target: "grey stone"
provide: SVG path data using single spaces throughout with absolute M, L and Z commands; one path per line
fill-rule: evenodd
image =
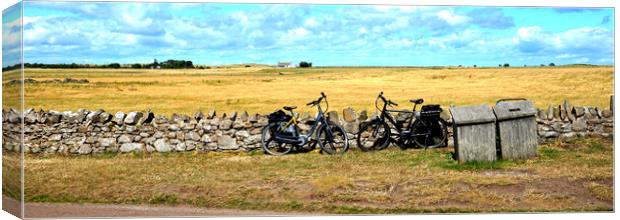
M 265 117 L 260 117 L 254 125 L 254 127 L 263 127 L 267 125 L 268 123 L 268 119 Z
M 186 134 L 188 135 L 185 135 L 185 139 L 187 140 L 191 140 L 196 141 L 200 140 L 201 137 L 200 136 L 197 132 L 191 131 Z
M 116 139 L 112 138 L 99 138 L 98 141 L 101 147 L 107 148 L 110 147 L 114 147 L 116 144 Z
M 178 142 L 175 146 L 175 150 L 181 152 L 186 151 L 187 146 L 186 146 L 185 142 Z
M 235 134 L 236 137 L 241 138 L 248 138 L 250 135 L 248 131 L 244 130 L 239 130 L 241 131 L 237 131 Z
M 218 148 L 225 150 L 235 150 L 239 148 L 239 147 L 237 144 L 235 139 L 228 135 L 222 135 L 217 137 L 217 144 Z
M 92 136 L 88 136 L 90 137 L 85 138 L 84 143 L 90 144 L 94 144 L 96 142 L 96 138 Z
M 195 149 L 196 149 L 196 143 L 195 141 L 187 140 L 186 142 L 185 140 L 186 151 L 191 151 Z
M 48 140 L 55 141 L 60 141 L 62 139 L 62 135 L 60 134 L 53 134 L 49 136 Z
M 194 115 L 194 120 L 195 118 L 198 122 L 199 121 L 204 118 L 204 113 L 203 115 L 202 111 L 197 111 Z
M 38 122 L 38 118 L 37 114 L 34 110 L 34 109 L 31 108 L 27 110 L 24 115 L 24 122 L 28 124 L 33 124 Z
M 577 133 L 575 132 L 570 132 L 566 133 L 560 134 L 560 138 L 564 140 L 572 140 L 576 138 L 577 137 Z
M 176 124 L 171 124 L 168 126 L 168 130 L 173 131 L 179 131 L 180 129 L 180 127 Z
M 171 145 L 164 139 L 159 139 L 155 141 L 154 144 L 153 144 L 157 152 L 169 152 L 173 149 L 169 146 Z
M 142 118 L 143 114 L 142 112 L 131 112 L 129 113 L 128 113 L 123 122 L 126 124 L 130 125 L 134 125 Z
M 261 139 L 261 135 L 250 135 L 250 136 L 244 139 L 244 144 L 249 145 L 249 144 L 253 144 L 260 143 Z
M 238 120 L 243 122 L 247 122 L 249 117 L 249 115 L 247 111 L 244 111 L 243 113 L 239 115 Z
M 78 154 L 82 154 L 82 155 L 86 154 L 90 154 L 92 152 L 92 148 L 90 144 L 82 144 L 77 151 Z
M 229 119 L 224 119 L 224 121 L 223 119 L 219 125 L 219 128 L 223 130 L 227 130 L 231 128 L 232 127 L 232 123 L 234 123 Z
M 143 137 L 142 142 L 145 143 L 149 145 L 153 145 L 154 143 L 157 139 L 158 138 L 150 137 L 146 137 L 148 138 L 144 138 Z
M 573 107 L 572 111 L 570 112 L 576 117 L 581 117 L 585 115 L 586 109 L 583 107 Z
M 120 146 L 119 151 L 124 153 L 131 152 L 141 152 L 144 145 L 143 143 L 125 143 Z
M 115 124 L 119 125 L 123 124 L 123 122 L 125 118 L 125 113 L 119 111 L 115 114 L 113 119 L 112 120 Z
M 124 143 L 128 143 L 132 142 L 132 137 L 130 135 L 124 134 L 122 135 L 120 135 L 117 140 L 119 144 L 120 143 L 122 144 Z
M 148 124 L 152 122 L 155 118 L 155 117 L 154 113 L 149 110 L 148 110 L 141 119 L 140 118 L 137 124 L 143 125 L 141 124 Z
M 151 153 L 156 151 L 156 150 L 152 145 L 148 144 L 147 144 L 145 148 L 146 150 L 146 152 Z
M 329 111 L 327 114 L 327 116 L 328 120 L 332 122 L 332 123 L 339 124 L 340 124 L 340 122 L 338 114 L 336 111 Z
M 559 136 L 559 133 L 554 131 L 548 131 L 546 132 L 539 133 L 541 134 L 539 135 L 545 138 L 554 138 Z
M 243 122 L 239 120 L 235 120 L 232 125 L 232 128 L 236 129 L 240 129 L 245 127 L 245 123 L 243 123 Z
M 106 112 L 101 112 L 103 113 L 99 114 L 97 118 L 98 118 L 97 122 L 101 123 L 105 123 L 109 122 L 112 118 L 112 115 Z
M 587 122 L 585 118 L 583 117 L 579 117 L 574 120 L 572 124 L 572 130 L 577 131 L 585 131 L 587 128 Z
M 214 109 L 210 109 L 207 114 L 207 118 L 210 119 L 214 118 L 216 115 L 216 110 Z
M 158 138 L 162 138 L 164 135 L 165 134 L 161 131 L 156 131 L 153 136 L 153 137 Z
M 602 118 L 611 118 L 613 115 L 611 110 L 605 109 L 606 110 L 602 110 L 601 113 Z
M 358 116 L 358 120 L 361 121 L 366 121 L 368 118 L 368 114 L 366 110 L 362 110 L 362 112 L 361 110 Z
M 211 139 L 209 135 L 206 134 L 202 135 L 202 136 L 200 140 L 202 142 L 207 143 L 211 142 Z
M 349 107 L 350 108 L 345 108 L 343 111 L 343 118 L 345 122 L 355 122 L 356 120 L 356 113 L 354 109 Z

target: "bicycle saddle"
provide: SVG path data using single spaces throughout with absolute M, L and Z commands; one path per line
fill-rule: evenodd
M 297 108 L 296 106 L 285 106 L 282 108 L 288 111 L 290 111 Z
M 410 103 L 421 104 L 425 101 L 422 99 L 412 99 L 408 101 L 412 102 Z

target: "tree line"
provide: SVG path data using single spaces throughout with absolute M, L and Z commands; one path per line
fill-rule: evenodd
M 162 62 L 158 62 L 155 59 L 153 63 L 141 64 L 143 63 L 123 64 L 118 63 L 102 64 L 79 64 L 75 63 L 67 64 L 54 64 L 32 63 L 24 63 L 24 68 L 38 68 L 61 69 L 66 69 L 89 68 L 112 68 L 119 69 L 117 68 L 149 69 L 151 68 L 172 69 L 195 68 L 192 61 L 188 60 L 174 60 L 170 59 Z M 21 68 L 21 64 L 17 64 L 1 68 L 3 71 L 17 69 Z

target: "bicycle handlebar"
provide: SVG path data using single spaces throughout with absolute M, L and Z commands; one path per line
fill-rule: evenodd
M 398 106 L 398 104 L 390 100 L 386 99 L 383 95 L 383 91 L 381 91 L 378 96 L 375 102 L 375 104 L 376 108 L 380 110 L 378 106 L 377 107 L 378 102 L 377 102 L 379 98 L 385 103 L 390 106 Z
M 306 104 L 308 106 L 312 106 L 320 104 L 322 100 L 325 100 L 326 106 L 326 110 L 325 110 L 326 112 L 329 106 L 326 95 L 325 96 L 324 92 L 321 92 L 321 97 L 319 98 L 318 99 Z

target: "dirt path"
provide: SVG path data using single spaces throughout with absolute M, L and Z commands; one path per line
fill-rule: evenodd
M 25 218 L 57 218 L 70 217 L 74 218 L 81 217 L 143 217 L 166 216 L 188 217 L 189 216 L 283 216 L 295 216 L 306 215 L 306 213 L 300 213 L 290 212 L 284 213 L 265 211 L 244 210 L 224 209 L 202 208 L 187 206 L 165 206 L 143 205 L 124 205 L 102 204 L 81 204 L 59 203 L 27 203 L 25 207 L 26 214 Z M 17 201 L 3 196 L 3 203 L 16 203 Z

